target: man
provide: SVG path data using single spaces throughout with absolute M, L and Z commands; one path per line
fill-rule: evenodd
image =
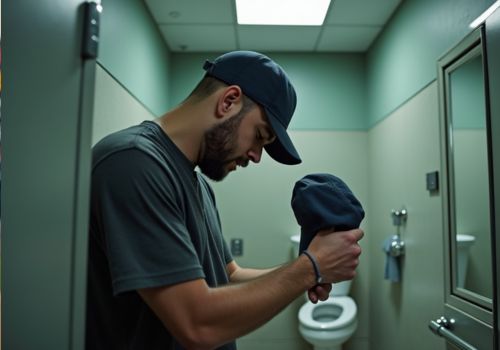
M 295 91 L 282 68 L 266 56 L 250 51 L 236 51 L 221 56 L 214 61 L 205 63 L 206 75 L 185 101 L 155 121 L 149 121 L 108 136 L 95 146 L 93 156 L 90 229 L 89 240 L 86 349 L 236 349 L 234 339 L 251 331 L 265 323 L 308 289 L 312 302 L 328 298 L 330 283 L 353 278 L 361 250 L 357 243 L 363 234 L 361 229 L 329 235 L 327 231 L 320 232 L 309 246 L 308 255 L 302 255 L 289 264 L 266 270 L 241 268 L 233 259 L 223 238 L 213 192 L 208 183 L 195 167 L 212 180 L 219 181 L 236 168 L 259 162 L 264 147 L 272 158 L 284 164 L 298 164 L 301 160 L 286 131 L 296 105 Z

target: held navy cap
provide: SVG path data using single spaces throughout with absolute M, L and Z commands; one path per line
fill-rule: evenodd
M 318 231 L 331 228 L 337 231 L 343 231 L 358 228 L 365 214 L 361 204 L 346 184 L 339 178 L 330 174 L 310 174 L 297 181 L 294 187 L 292 197 L 291 203 L 297 222 L 301 227 L 300 252 L 306 249 Z
M 296 93 L 284 70 L 275 62 L 265 55 L 251 51 L 233 51 L 220 56 L 212 62 L 206 61 L 203 68 L 208 74 L 230 85 L 239 85 L 245 95 L 263 107 L 273 130 L 276 136 L 276 140 L 270 144 L 265 146 L 267 153 L 275 160 L 281 163 L 290 165 L 302 163 L 300 157 L 286 131 L 296 107 Z

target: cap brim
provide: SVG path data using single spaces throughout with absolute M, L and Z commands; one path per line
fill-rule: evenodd
M 266 109 L 266 113 L 268 117 L 269 122 L 276 136 L 276 140 L 270 144 L 265 146 L 266 152 L 275 160 L 283 164 L 290 165 L 294 165 L 299 164 L 302 162 L 299 155 L 294 146 L 285 128 L 278 120 L 273 114 L 273 113 Z

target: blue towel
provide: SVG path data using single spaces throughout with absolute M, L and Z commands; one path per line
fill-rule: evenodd
M 340 178 L 330 174 L 318 173 L 320 174 L 311 174 L 304 177 L 295 184 L 293 191 L 291 203 L 296 219 L 301 228 L 301 234 L 299 254 L 306 249 L 318 231 L 325 229 L 334 229 L 337 231 L 344 231 L 358 228 L 365 214 L 361 204 L 348 187 Z
M 386 260 L 385 267 L 384 278 L 390 281 L 395 283 L 400 282 L 401 278 L 400 267 L 400 262 L 401 256 L 393 256 L 391 253 L 391 249 L 393 242 L 397 242 L 400 241 L 400 237 L 397 235 L 392 235 L 384 240 L 382 249 L 386 254 Z

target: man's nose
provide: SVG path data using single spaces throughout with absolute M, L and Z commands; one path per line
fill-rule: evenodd
M 247 155 L 250 160 L 255 163 L 259 163 L 261 159 L 263 146 L 255 146 L 251 149 L 250 149 Z

